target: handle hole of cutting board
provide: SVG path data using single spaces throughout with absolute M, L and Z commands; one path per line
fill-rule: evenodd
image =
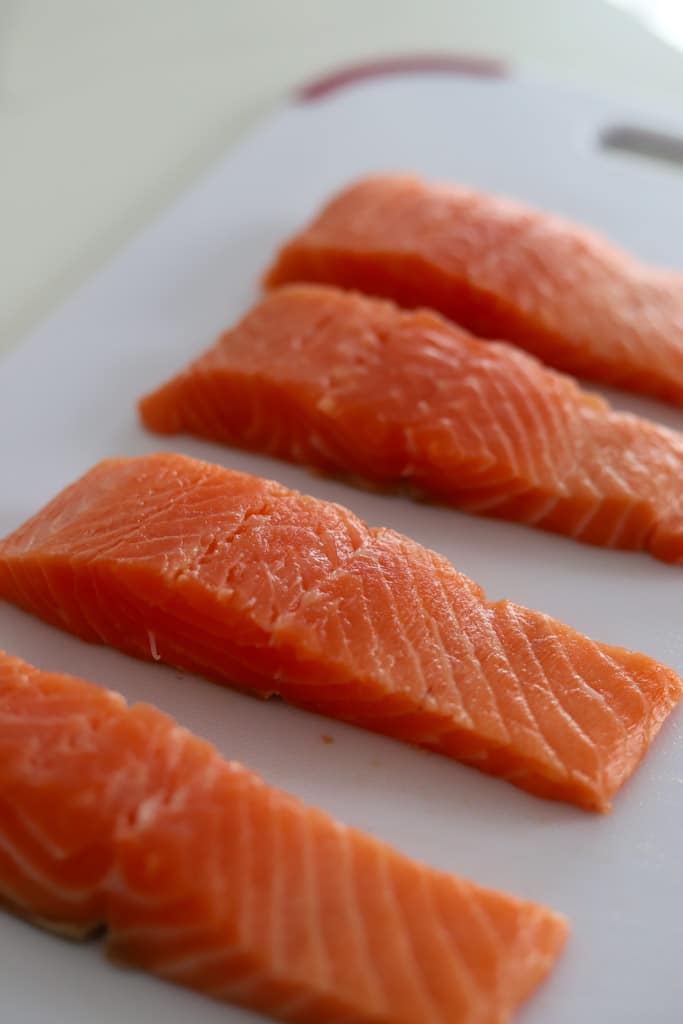
M 642 128 L 635 125 L 617 124 L 604 129 L 600 134 L 599 141 L 602 148 L 606 150 L 656 161 L 683 171 L 683 137 L 663 132 Z

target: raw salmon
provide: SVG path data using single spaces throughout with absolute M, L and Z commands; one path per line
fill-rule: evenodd
M 150 705 L 127 706 L 122 697 L 74 677 L 45 673 L 0 651 L 0 895 L 14 910 L 46 927 L 77 936 L 104 925 L 108 930 L 108 948 L 115 956 L 213 996 L 261 1010 L 287 1021 L 327 1024 L 503 1024 L 550 970 L 567 934 L 564 919 L 541 906 L 485 889 L 415 862 L 272 787 L 239 764 L 222 760 L 217 751 Z
M 574 382 L 506 344 L 483 342 L 428 311 L 402 312 L 390 303 L 322 286 L 304 285 L 275 290 L 189 368 L 140 403 L 145 426 L 164 434 L 181 430 L 385 484 L 408 483 L 412 489 L 470 512 L 507 518 L 604 546 L 648 550 L 665 561 L 683 563 L 683 436 L 645 420 L 612 411 L 603 400 L 579 389 Z
M 531 210 L 513 201 L 460 187 L 424 182 L 408 176 L 378 176 L 359 181 L 338 194 L 312 223 L 284 247 L 265 277 L 269 286 L 295 281 L 326 282 L 390 298 L 406 306 L 430 306 L 483 337 L 505 339 L 533 353 L 552 366 L 591 379 L 683 404 L 683 274 L 648 268 L 595 234 L 555 216 Z
M 265 696 L 275 693 L 300 706 L 442 752 L 538 794 L 605 811 L 615 790 L 630 776 L 683 690 L 681 680 L 670 670 L 641 655 L 598 644 L 545 616 L 507 602 L 489 603 L 480 588 L 435 553 L 390 530 L 370 528 L 343 507 L 301 495 L 273 482 L 176 455 L 161 454 L 139 458 L 106 460 L 95 467 L 0 544 L 0 595 L 89 641 L 110 644 L 138 657 L 156 659 Z

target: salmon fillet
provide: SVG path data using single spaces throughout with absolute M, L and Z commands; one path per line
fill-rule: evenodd
M 77 678 L 43 672 L 0 651 L 0 896 L 12 909 L 46 927 L 78 937 L 102 925 L 108 929 L 108 950 L 116 957 L 207 994 L 304 1024 L 380 1024 L 503 1024 L 549 971 L 566 938 L 565 919 L 541 906 L 486 889 L 415 862 L 272 787 L 238 763 L 223 761 L 217 751 L 150 705 L 127 706 L 122 697 Z
M 403 312 L 393 304 L 324 286 L 302 285 L 276 290 L 178 376 L 140 402 L 144 425 L 163 434 L 181 430 L 386 485 L 405 482 L 414 490 L 468 511 L 510 519 L 603 546 L 647 550 L 665 561 L 683 563 L 683 436 L 634 416 L 615 412 L 601 399 L 579 389 L 571 379 L 539 364 L 536 359 L 505 344 L 482 342 L 429 311 Z
M 605 811 L 618 787 L 631 775 L 683 690 L 680 678 L 646 656 L 598 644 L 546 616 L 506 602 L 488 603 L 482 590 L 439 555 L 390 530 L 371 528 L 341 506 L 307 497 L 273 482 L 176 455 L 161 454 L 138 458 L 107 460 L 97 465 L 0 544 L 0 596 L 87 640 L 111 645 L 140 658 L 155 659 L 264 696 L 276 693 L 294 704 L 437 751 L 504 778 L 534 793 Z
M 353 288 L 393 299 L 406 307 L 429 306 L 483 337 L 509 340 L 557 368 L 590 379 L 683 404 L 683 274 L 646 267 L 599 236 L 556 216 L 532 210 L 506 199 L 460 187 L 421 181 L 414 177 L 386 175 L 364 179 L 339 192 L 310 225 L 286 244 L 265 276 L 268 287 L 295 281 L 323 282 Z

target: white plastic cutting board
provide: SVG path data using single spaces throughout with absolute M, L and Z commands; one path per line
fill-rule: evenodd
M 100 457 L 172 448 L 276 479 L 312 494 L 344 503 L 373 524 L 387 524 L 439 550 L 490 592 L 546 611 L 601 640 L 640 649 L 683 672 L 683 572 L 642 555 L 602 551 L 530 530 L 352 489 L 290 465 L 178 437 L 164 441 L 144 433 L 136 419 L 134 399 L 180 367 L 244 310 L 257 294 L 257 279 L 277 243 L 299 225 L 333 189 L 366 170 L 402 169 L 495 189 L 595 225 L 647 259 L 683 268 L 683 174 L 600 151 L 598 136 L 609 125 L 635 124 L 677 130 L 612 103 L 517 80 L 413 74 L 355 84 L 310 103 L 284 107 L 218 165 L 157 224 L 127 249 L 0 366 L 0 533 L 12 528 Z M 546 903 L 569 915 L 573 936 L 557 971 L 519 1018 L 525 1024 L 680 1024 L 683 1017 L 683 711 L 675 714 L 609 817 L 600 817 L 531 797 L 453 762 L 272 702 L 266 705 L 154 664 L 140 664 L 118 653 L 84 644 L 6 606 L 0 606 L 0 646 L 45 668 L 69 671 L 156 704 L 277 784 L 431 864 Z M 78 948 L 0 915 L 0 1021 L 4 1024 L 80 1024 L 244 1022 L 261 1019 L 106 963 L 97 943 Z M 618 396 L 618 403 L 683 429 L 683 415 L 656 404 Z

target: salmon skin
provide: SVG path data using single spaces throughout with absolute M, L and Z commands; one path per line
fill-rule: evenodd
M 272 787 L 238 763 L 224 761 L 216 750 L 150 705 L 127 706 L 121 696 L 74 677 L 43 672 L 0 651 L 0 896 L 15 910 L 49 928 L 78 936 L 102 925 L 108 928 L 108 948 L 115 956 L 207 994 L 301 1023 L 356 1022 L 396 1024 L 502 1024 L 550 970 L 568 931 L 564 919 L 541 906 L 486 889 L 419 864 Z
M 275 693 L 294 704 L 431 749 L 510 781 L 532 793 L 606 811 L 614 793 L 633 772 L 670 710 L 681 697 L 682 681 L 670 670 L 642 655 L 596 643 L 548 617 L 504 601 L 490 604 L 481 589 L 437 554 L 392 531 L 368 526 L 341 506 L 307 497 L 273 482 L 176 455 L 160 454 L 140 458 L 104 460 L 0 544 L 0 596 L 91 642 L 107 643 L 139 658 L 160 660 L 263 696 Z
M 386 485 L 405 482 L 415 491 L 471 512 L 514 520 L 602 546 L 647 550 L 666 562 L 683 563 L 683 436 L 634 416 L 615 412 L 600 398 L 580 390 L 576 383 L 508 345 L 478 340 L 430 311 L 402 312 L 393 304 L 324 286 L 288 286 L 272 293 L 184 372 L 142 400 L 139 408 L 146 427 L 161 433 L 183 431 Z
M 429 306 L 484 338 L 501 338 L 524 348 L 552 366 L 588 379 L 657 397 L 683 406 L 683 274 L 646 267 L 599 236 L 560 218 L 527 208 L 510 200 L 456 186 L 426 182 L 413 177 L 386 175 L 359 180 L 338 194 L 303 231 L 285 245 L 264 278 L 268 287 L 299 281 L 330 283 L 390 298 L 407 307 Z

